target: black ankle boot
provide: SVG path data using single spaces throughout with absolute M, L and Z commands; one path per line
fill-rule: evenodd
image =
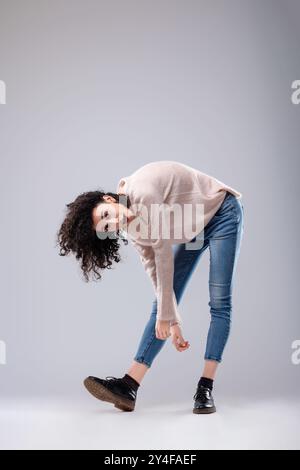
M 136 398 L 137 394 L 137 389 L 132 387 L 131 385 L 122 378 L 110 377 L 110 376 L 103 379 L 91 376 L 85 379 L 84 384 L 87 390 L 96 398 L 100 400 L 108 402 L 114 404 L 115 407 L 124 411 L 133 411 L 135 407 Z
M 197 390 L 193 398 L 194 398 L 195 402 L 194 404 L 193 413 L 198 414 L 207 414 L 214 413 L 216 412 L 216 408 L 214 402 L 211 389 L 202 385 L 198 385 Z

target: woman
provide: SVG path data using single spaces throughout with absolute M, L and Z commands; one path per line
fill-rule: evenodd
M 123 377 L 108 376 L 104 379 L 92 376 L 87 377 L 84 382 L 86 388 L 96 398 L 110 403 L 124 411 L 134 411 L 139 385 L 169 336 L 178 353 L 189 349 L 189 342 L 183 339 L 182 320 L 177 308 L 189 279 L 204 251 L 209 247 L 210 253 L 209 286 L 211 320 L 207 338 L 203 373 L 198 382 L 194 399 L 193 412 L 200 414 L 214 413 L 216 409 L 212 392 L 218 365 L 222 361 L 223 353 L 230 331 L 232 306 L 232 285 L 244 227 L 244 210 L 241 200 L 242 194 L 213 177 L 187 165 L 172 161 L 159 161 L 146 164 L 129 176 L 120 179 L 115 193 L 99 191 L 88 192 L 80 195 L 68 206 L 68 212 L 58 234 L 58 242 L 60 246 L 60 255 L 64 256 L 71 252 L 81 261 L 81 268 L 87 281 L 91 274 L 100 279 L 100 271 L 110 267 L 113 261 L 119 262 L 119 238 L 127 245 L 129 238 L 139 254 L 142 263 L 152 282 L 155 294 L 150 317 L 146 325 L 133 362 Z

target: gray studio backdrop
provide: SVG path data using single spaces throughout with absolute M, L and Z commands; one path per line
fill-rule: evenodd
M 224 1 L 198 0 L 110 1 L 82 0 L 0 0 L 0 78 L 6 85 L 6 104 L 0 104 L 1 303 L 0 339 L 6 346 L 6 365 L 0 365 L 0 395 L 53 395 L 87 397 L 81 383 L 88 374 L 103 376 L 123 374 L 131 362 L 151 310 L 153 290 L 135 249 L 129 244 L 121 249 L 122 261 L 104 274 L 101 282 L 85 283 L 76 259 L 59 257 L 54 237 L 63 219 L 65 205 L 82 192 L 99 188 L 113 192 L 119 180 L 147 162 L 158 160 L 177 160 L 214 176 L 242 192 L 245 215 L 245 229 L 234 286 L 232 331 L 218 379 L 218 394 L 298 394 L 300 382 L 300 366 L 292 363 L 292 343 L 300 338 L 299 304 L 299 154 L 300 106 L 291 100 L 293 82 L 300 79 L 300 54 L 299 1 L 285 0 Z M 184 335 L 192 347 L 180 355 L 168 341 L 144 382 L 143 400 L 189 400 L 201 372 L 207 330 L 209 325 L 208 286 L 209 254 L 208 250 L 196 269 L 179 307 L 184 321 Z

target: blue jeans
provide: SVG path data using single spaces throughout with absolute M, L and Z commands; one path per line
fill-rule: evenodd
M 231 193 L 227 192 L 221 206 L 206 226 L 202 232 L 202 243 L 198 245 L 199 249 L 185 249 L 185 243 L 173 245 L 174 261 L 174 278 L 173 287 L 176 299 L 179 304 L 190 277 L 205 250 L 209 247 L 210 253 L 209 286 L 209 303 L 211 319 L 207 339 L 204 359 L 221 362 L 224 349 L 230 334 L 232 306 L 232 292 L 233 280 L 244 229 L 244 208 L 242 202 Z M 157 303 L 156 298 L 153 302 L 150 317 L 146 325 L 134 360 L 150 367 L 154 359 L 167 340 L 156 339 L 155 328 L 157 313 Z M 197 236 L 190 241 L 195 242 Z

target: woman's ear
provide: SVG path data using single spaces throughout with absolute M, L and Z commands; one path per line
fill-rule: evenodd
M 109 195 L 103 195 L 103 199 L 106 201 L 104 202 L 111 203 L 117 202 L 116 199 Z

